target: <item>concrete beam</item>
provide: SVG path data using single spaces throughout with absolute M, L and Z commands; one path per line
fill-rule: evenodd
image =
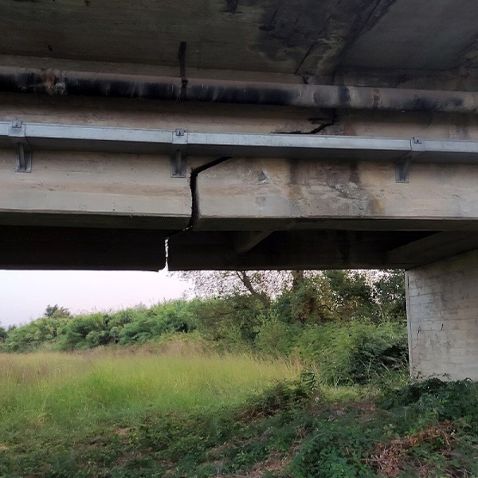
M 395 164 L 375 161 L 290 160 L 282 158 L 242 159 L 236 158 L 218 165 L 201 173 L 197 179 L 197 193 L 199 200 L 198 229 L 251 230 L 291 228 L 291 223 L 300 223 L 301 228 L 313 229 L 322 221 L 371 221 L 375 220 L 397 222 L 397 229 L 405 225 L 419 231 L 433 223 L 435 232 L 441 230 L 440 223 L 467 221 L 476 225 L 478 220 L 478 193 L 475 186 L 478 181 L 478 165 L 456 164 L 412 164 L 408 183 L 397 183 Z
M 422 238 L 424 234 L 419 232 L 333 231 L 304 230 L 299 231 L 275 231 L 247 252 L 237 252 L 236 245 L 237 232 L 221 232 L 189 231 L 172 236 L 168 243 L 168 266 L 170 270 L 197 270 L 288 269 L 302 269 L 373 268 L 403 268 L 404 264 L 400 263 L 391 264 L 387 259 L 387 252 L 401 244 Z
M 158 270 L 164 268 L 166 260 L 164 242 L 170 231 L 73 227 L 9 226 L 0 225 L 0 268 L 15 269 L 54 269 L 83 270 L 87 269 L 108 270 Z
M 431 235 L 398 247 L 389 252 L 387 260 L 391 263 L 401 263 L 413 266 L 418 264 L 423 265 L 430 263 L 468 251 L 478 248 L 478 231 L 459 231 L 457 232 L 442 232 Z
M 21 216 L 38 215 L 43 217 L 62 216 L 69 225 L 75 216 L 77 226 L 88 225 L 88 216 L 104 217 L 109 216 L 107 222 L 113 226 L 115 216 L 119 223 L 125 223 L 124 217 L 137 218 L 141 223 L 147 216 L 157 229 L 176 230 L 184 228 L 190 219 L 191 199 L 188 178 L 171 178 L 170 157 L 132 154 L 95 153 L 66 151 L 35 151 L 32 174 L 15 173 L 16 163 L 15 150 L 0 150 L 0 216 L 15 215 L 17 222 Z
M 269 236 L 271 235 L 272 231 L 247 231 L 235 233 L 234 241 L 234 248 L 237 253 L 240 254 L 248 252 L 259 244 Z
M 269 132 L 286 128 L 290 110 L 257 111 L 241 108 L 201 110 L 191 105 L 191 115 L 181 104 L 175 107 L 158 104 L 158 112 L 149 105 L 112 101 L 78 103 L 51 98 L 51 105 L 36 97 L 31 104 L 18 97 L 10 97 L 0 107 L 0 121 L 10 121 L 20 109 L 22 118 L 40 125 L 36 131 L 50 131 L 50 136 L 26 136 L 34 150 L 33 168 L 30 174 L 16 173 L 14 144 L 0 152 L 0 224 L 5 226 L 100 229 L 157 231 L 155 248 L 164 248 L 164 240 L 170 237 L 170 266 L 177 269 L 352 268 L 398 267 L 409 268 L 422 264 L 429 250 L 440 251 L 441 257 L 473 246 L 472 236 L 437 236 L 433 244 L 423 238 L 431 233 L 469 231 L 478 232 L 477 192 L 478 165 L 458 162 L 473 160 L 478 132 L 476 120 L 463 130 L 473 141 L 456 141 L 452 134 L 453 119 L 448 117 L 427 125 L 414 116 L 402 124 L 397 117 L 377 117 L 367 126 L 368 116 L 342 123 L 336 127 L 355 127 L 362 132 L 394 132 L 395 138 L 389 144 L 400 146 L 392 150 L 374 149 L 377 141 L 339 136 L 299 134 L 276 135 Z M 81 250 L 84 242 L 78 234 L 78 244 L 50 241 L 64 255 L 22 254 L 23 250 L 35 250 L 37 240 L 29 231 L 18 251 L 3 260 L 4 267 L 59 267 L 75 267 L 75 249 Z M 194 129 L 181 146 L 188 154 L 188 167 L 198 172 L 203 165 L 214 163 L 218 153 L 234 153 L 235 157 L 197 173 L 194 191 L 197 205 L 192 222 L 192 198 L 190 178 L 171 178 L 170 152 L 175 148 L 170 125 L 185 125 Z M 155 268 L 162 263 L 151 253 L 147 260 L 124 240 L 120 253 L 108 255 L 106 243 L 98 238 L 98 244 L 89 243 L 93 250 L 105 250 L 103 259 L 98 252 L 92 262 L 84 255 L 83 266 Z M 47 122 L 52 120 L 81 125 L 66 144 L 59 145 Z M 428 151 L 410 151 L 410 141 L 402 135 L 425 131 L 428 137 L 442 137 L 445 141 L 425 140 Z M 411 152 L 412 160 L 408 183 L 397 183 L 395 160 Z M 155 130 L 166 126 L 171 130 L 159 149 L 162 136 Z M 439 149 L 449 144 L 463 146 L 461 152 L 455 148 L 443 155 Z M 150 142 L 136 141 L 144 131 L 149 135 Z M 355 145 L 355 150 L 345 147 L 337 155 L 336 146 Z M 301 114 L 292 118 L 292 123 L 307 118 Z M 135 135 L 128 136 L 128 131 L 136 126 Z M 190 225 L 188 233 L 176 234 Z M 437 260 L 436 253 L 425 260 Z M 66 150 L 51 150 L 55 147 L 70 148 Z M 129 153 L 120 152 L 126 144 Z M 106 135 L 93 137 L 100 130 Z M 251 129 L 264 134 L 250 134 Z

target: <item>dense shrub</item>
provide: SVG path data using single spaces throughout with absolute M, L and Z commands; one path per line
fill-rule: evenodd
M 296 284 L 294 288 L 284 291 L 278 298 L 272 306 L 272 310 L 282 321 L 290 323 L 311 324 L 317 324 L 332 320 L 336 320 L 340 318 L 338 311 L 336 298 L 328 280 L 326 276 L 315 276 L 313 277 L 306 277 Z
M 173 301 L 145 309 L 138 309 L 135 314 L 133 319 L 122 328 L 119 333 L 119 343 L 124 345 L 134 343 L 142 343 L 167 333 L 176 332 L 182 332 L 186 333 L 195 330 L 197 327 L 196 318 L 194 312 L 194 304 L 183 301 Z
M 197 322 L 195 310 L 196 305 L 195 301 L 172 301 L 149 308 L 143 307 L 133 308 L 114 313 L 97 313 L 63 317 L 59 317 L 58 310 L 49 317 L 43 317 L 23 326 L 10 329 L 2 341 L 2 350 L 14 352 L 22 352 L 34 350 L 40 347 L 56 348 L 62 350 L 84 349 L 113 344 L 129 345 L 135 343 L 143 343 L 167 333 L 182 332 L 189 332 L 197 329 Z
M 209 340 L 216 342 L 226 349 L 231 350 L 240 350 L 245 348 L 249 348 L 253 345 L 260 327 L 264 318 L 269 313 L 264 308 L 263 302 L 256 297 L 248 295 L 236 295 L 223 298 L 206 299 L 201 301 L 196 302 L 195 310 L 198 326 L 200 333 Z
M 19 352 L 35 350 L 39 347 L 55 340 L 61 332 L 61 329 L 68 319 L 64 318 L 41 318 L 26 325 L 9 329 L 7 335 L 3 341 L 2 347 L 5 351 L 14 352 Z
M 0 342 L 3 342 L 7 337 L 8 333 L 6 329 L 0 326 Z
M 320 327 L 306 327 L 297 341 L 295 351 L 302 359 L 319 367 L 321 379 L 326 383 L 336 385 L 340 384 L 365 383 L 370 381 L 386 371 L 400 369 L 406 364 L 408 358 L 407 337 L 405 328 L 401 324 L 389 323 L 378 324 L 359 322 L 351 322 L 344 324 L 326 324 Z
M 259 327 L 255 342 L 256 348 L 259 351 L 266 354 L 274 356 L 286 356 L 290 354 L 294 346 L 297 336 L 300 332 L 301 328 L 296 325 L 287 324 L 275 318 L 272 319 L 263 321 L 262 325 Z

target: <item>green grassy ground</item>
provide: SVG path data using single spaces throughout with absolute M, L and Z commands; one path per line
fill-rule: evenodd
M 298 365 L 279 360 L 262 360 L 244 355 L 217 355 L 173 346 L 160 353 L 143 349 L 102 350 L 78 354 L 42 353 L 22 355 L 0 355 L 0 477 L 128 477 L 201 478 L 212 477 L 285 478 L 422 477 L 478 477 L 478 386 L 468 382 L 448 384 L 435 381 L 407 385 L 404 372 L 381 378 L 380 385 L 332 387 L 320 385 L 320 372 L 301 373 Z
M 49 473 L 48 467 L 41 471 L 40 464 L 48 457 L 57 454 L 59 461 L 64 460 L 77 443 L 106 433 L 121 434 L 123 430 L 140 427 L 148 418 L 165 416 L 172 413 L 204 413 L 212 415 L 220 410 L 237 406 L 251 396 L 259 393 L 272 384 L 297 377 L 298 368 L 284 361 L 269 361 L 254 359 L 246 355 L 182 354 L 175 351 L 160 355 L 136 350 L 98 351 L 80 354 L 40 353 L 22 355 L 0 354 L 0 475 L 9 476 L 42 476 Z

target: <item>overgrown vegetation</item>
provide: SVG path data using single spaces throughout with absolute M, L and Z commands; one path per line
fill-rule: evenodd
M 172 334 L 193 334 L 208 342 L 210 349 L 218 351 L 239 351 L 279 357 L 299 358 L 309 366 L 321 366 L 321 379 L 330 384 L 365 383 L 385 370 L 401 368 L 407 360 L 404 315 L 403 277 L 400 273 L 386 273 L 374 278 L 362 274 L 334 271 L 322 274 L 294 276 L 292 282 L 274 279 L 275 294 L 269 289 L 264 275 L 238 273 L 239 285 L 245 285 L 242 290 L 228 276 L 218 278 L 231 288 L 227 293 L 198 299 L 167 302 L 150 308 L 140 307 L 112 313 L 97 313 L 72 317 L 66 309 L 56 306 L 48 307 L 43 317 L 26 325 L 0 333 L 0 350 L 8 352 L 28 352 L 38 350 L 65 351 L 84 350 L 101 346 L 130 346 L 161 340 Z
M 244 477 L 254 478 L 445 477 L 478 477 L 478 386 L 470 382 L 444 383 L 437 380 L 409 384 L 407 372 L 407 348 L 402 274 L 385 273 L 372 276 L 335 271 L 321 274 L 296 273 L 285 278 L 278 273 L 271 278 L 263 274 L 225 273 L 196 277 L 198 298 L 115 312 L 73 316 L 61 306 L 48 307 L 43 317 L 25 326 L 0 331 L 0 439 L 0 477 Z M 209 294 L 212 280 L 220 294 Z
M 477 443 L 478 429 L 478 386 L 469 382 L 446 384 L 436 380 L 382 390 L 374 385 L 336 388 L 319 384 L 313 371 L 299 373 L 298 367 L 283 361 L 263 361 L 248 356 L 207 354 L 178 346 L 172 339 L 158 358 L 157 351 L 145 349 L 85 352 L 67 355 L 51 353 L 0 356 L 3 373 L 0 391 L 0 476 L 13 477 L 242 477 L 311 478 L 476 476 L 478 459 Z M 400 383 L 396 375 L 394 387 Z

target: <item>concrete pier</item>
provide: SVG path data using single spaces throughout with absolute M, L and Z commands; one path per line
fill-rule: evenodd
M 409 270 L 406 275 L 407 293 L 407 314 L 408 318 L 411 374 L 417 378 L 436 377 L 455 380 L 469 378 L 478 381 L 478 250 L 452 257 L 424 266 Z

